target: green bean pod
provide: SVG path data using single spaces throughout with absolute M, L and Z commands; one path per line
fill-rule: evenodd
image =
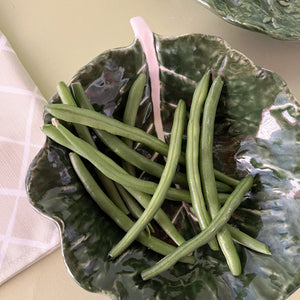
M 143 73 L 141 73 L 134 82 L 131 87 L 129 93 L 128 97 L 123 116 L 123 122 L 130 125 L 134 126 L 135 125 L 137 113 L 139 106 L 143 93 L 146 79 L 146 75 Z M 132 147 L 131 142 L 130 145 Z M 127 139 L 126 142 L 127 144 Z
M 219 231 L 229 220 L 234 211 L 237 209 L 241 202 L 245 193 L 250 189 L 253 183 L 253 177 L 250 175 L 240 181 L 239 185 L 235 189 L 229 197 L 222 208 L 218 212 L 215 217 L 206 229 L 191 239 L 187 241 L 178 247 L 177 247 L 175 251 L 165 257 L 153 266 L 145 270 L 141 274 L 143 280 L 147 280 L 165 271 L 175 264 L 180 258 L 184 257 L 196 249 L 202 246 L 212 239 Z
M 232 226 L 226 223 L 226 227 L 230 233 L 234 241 L 250 249 L 263 254 L 270 255 L 271 255 L 271 253 L 269 247 L 265 244 L 253 238 L 247 234 Z
M 216 185 L 217 191 L 221 193 L 231 193 L 233 190 L 232 186 L 229 185 L 220 181 L 215 180 L 217 181 L 215 181 Z
M 229 185 L 230 186 L 235 187 L 239 184 L 239 180 L 237 180 L 228 176 L 223 173 L 219 171 L 214 169 L 214 175 L 216 179 L 217 180 L 224 183 L 225 184 Z
M 69 88 L 66 84 L 65 82 L 61 81 L 57 84 L 57 91 L 58 95 L 60 98 L 62 103 L 65 104 L 74 106 L 78 106 L 77 105 Z
M 118 183 L 115 183 L 120 195 L 124 201 L 129 211 L 135 219 L 137 219 L 142 215 L 143 211 L 143 210 L 141 207 L 134 198 L 123 186 Z M 150 234 L 156 232 L 150 222 L 146 227 L 146 231 Z
M 142 72 L 137 78 L 132 85 L 130 89 L 125 108 L 123 116 L 123 122 L 128 125 L 135 126 L 136 119 L 138 110 L 140 104 L 144 89 L 146 79 L 146 75 Z M 134 176 L 135 176 L 135 169 L 133 165 L 124 160 L 123 162 L 123 166 L 126 171 L 130 174 Z M 133 148 L 133 141 L 129 139 L 124 139 L 124 142 L 131 148 Z
M 210 72 L 206 72 L 197 86 L 193 95 L 187 129 L 186 161 L 186 174 L 191 197 L 192 205 L 200 227 L 203 231 L 207 227 L 211 220 L 209 213 L 207 211 L 204 198 L 202 191 L 199 167 L 199 151 L 200 129 L 200 119 L 202 108 L 206 98 L 209 87 L 210 76 Z M 216 252 L 219 248 L 216 239 L 214 238 L 209 243 L 210 248 Z
M 107 147 L 124 160 L 143 171 L 158 178 L 160 178 L 163 171 L 164 167 L 163 165 L 151 160 L 134 150 L 127 146 L 122 140 L 115 136 L 105 131 L 95 129 L 94 131 L 95 133 Z M 180 172 L 176 172 L 173 179 L 173 183 L 179 184 L 184 187 L 187 186 L 187 182 L 185 174 Z M 222 185 L 221 189 L 224 190 L 224 186 Z
M 157 152 L 161 154 L 166 156 L 168 153 L 168 145 L 153 136 L 138 128 L 131 126 L 112 118 L 108 117 L 103 114 L 97 112 L 82 108 L 74 107 L 69 105 L 61 104 L 50 104 L 45 106 L 45 110 L 57 118 L 66 121 L 74 123 L 78 123 L 93 128 L 104 130 L 112 134 L 118 135 L 128 139 L 132 139 L 143 144 Z M 180 163 L 185 163 L 184 153 L 180 155 Z
M 226 227 L 229 231 L 231 235 L 233 240 L 237 243 L 241 244 L 243 246 L 260 253 L 268 255 L 272 255 L 271 254 L 269 247 L 265 244 L 253 238 L 247 234 L 243 232 L 229 224 L 224 225 L 226 226 Z M 221 205 L 223 205 L 229 196 L 228 194 L 218 194 L 218 201 L 219 199 Z M 195 214 L 193 207 L 190 207 L 191 213 Z
M 200 146 L 200 172 L 203 189 L 203 193 L 212 219 L 216 217 L 220 208 L 220 204 L 218 200 L 217 188 L 216 185 L 213 164 L 213 149 L 214 127 L 215 117 L 218 104 L 223 85 L 223 81 L 219 75 L 213 82 L 210 89 L 204 106 L 201 131 Z M 220 247 L 226 259 L 228 265 L 233 275 L 238 276 L 241 272 L 241 263 L 236 249 L 229 231 L 225 227 L 220 229 L 217 235 L 217 239 Z
M 113 181 L 111 180 L 100 171 L 96 168 L 95 169 L 96 173 L 102 184 L 106 192 L 109 197 L 125 214 L 129 214 L 129 211 L 122 198 L 115 185 Z
M 220 204 L 220 205 L 224 205 L 224 204 L 229 196 L 231 194 L 225 193 L 218 193 L 218 200 Z
M 134 82 L 131 87 L 128 96 L 123 116 L 123 122 L 128 125 L 135 126 L 136 119 L 138 110 L 140 104 L 144 89 L 146 79 L 146 75 L 143 73 L 141 73 Z M 133 147 L 133 141 L 129 139 L 124 139 L 125 143 L 131 148 Z
M 61 81 L 57 85 L 57 91 L 62 103 L 68 105 L 72 106 L 77 107 L 75 100 L 72 95 L 69 88 L 65 83 Z M 90 134 L 89 130 L 86 126 L 79 124 L 75 123 L 73 124 L 78 135 L 80 137 L 93 146 L 96 147 L 95 143 Z
M 115 257 L 119 255 L 134 241 L 137 236 L 145 227 L 152 219 L 162 204 L 165 198 L 172 181 L 172 179 L 175 173 L 181 152 L 181 146 L 185 120 L 186 110 L 185 101 L 180 100 L 175 111 L 174 116 L 173 124 L 171 132 L 171 136 L 169 150 L 165 167 L 157 187 L 148 206 L 132 228 L 130 229 L 117 245 L 113 247 L 109 253 L 109 257 Z
M 106 195 L 101 189 L 95 181 L 93 177 L 86 168 L 78 155 L 74 153 L 70 153 L 70 159 L 73 167 L 79 178 L 89 194 L 101 209 L 105 213 L 122 229 L 126 232 L 134 225 L 134 222 L 127 216 L 113 203 L 110 200 Z M 141 232 L 137 238 L 137 241 L 152 250 L 163 255 L 167 255 L 176 249 L 175 247 L 160 240 L 152 236 L 145 233 L 146 232 Z M 195 260 L 194 257 L 189 256 L 182 258 L 182 262 L 187 263 L 193 264 Z
M 143 210 L 140 206 L 127 191 L 123 186 L 118 183 L 115 183 L 116 186 L 120 194 L 120 195 L 126 204 L 129 210 L 133 217 L 137 219 L 142 215 L 143 211 Z

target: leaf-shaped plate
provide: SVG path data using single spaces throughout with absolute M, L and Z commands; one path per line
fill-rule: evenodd
M 300 40 L 300 1 L 296 0 L 218 0 L 196 0 L 199 2 L 226 21 L 238 26 L 254 31 L 264 33 L 274 38 L 286 40 Z
M 140 105 L 137 126 L 146 130 L 153 127 L 153 110 L 152 101 L 155 64 L 159 67 L 160 103 L 163 126 L 167 140 L 175 104 L 182 98 L 189 105 L 196 85 L 206 70 L 211 69 L 214 74 L 223 73 L 225 84 L 217 114 L 214 151 L 216 168 L 239 179 L 246 172 L 251 172 L 255 177 L 255 187 L 236 212 L 231 221 L 239 228 L 269 245 L 273 255 L 268 256 L 237 246 L 242 261 L 243 273 L 237 277 L 232 276 L 221 253 L 211 251 L 206 245 L 195 252 L 196 262 L 193 266 L 179 263 L 159 276 L 147 281 L 141 279 L 140 272 L 158 261 L 161 257 L 135 242 L 125 254 L 112 261 L 106 255 L 124 234 L 97 206 L 86 193 L 70 165 L 68 150 L 47 139 L 45 144 L 30 166 L 26 181 L 27 191 L 33 206 L 41 213 L 56 221 L 61 231 L 63 253 L 66 266 L 76 281 L 86 290 L 107 293 L 119 299 L 283 299 L 300 285 L 300 223 L 299 212 L 300 206 L 299 177 L 300 171 L 299 148 L 299 104 L 289 91 L 285 83 L 278 75 L 256 66 L 245 56 L 232 48 L 220 38 L 200 34 L 166 37 L 151 33 L 156 62 L 152 62 L 142 34 L 128 47 L 110 50 L 98 56 L 79 71 L 72 80 L 82 83 L 91 102 L 97 110 L 117 119 L 121 118 L 129 88 L 141 70 L 147 72 L 147 82 L 143 100 Z M 197 224 L 190 220 L 185 210 L 181 210 L 175 223 L 187 239 L 198 231 Z M 166 201 L 165 208 L 172 219 L 181 205 Z M 56 94 L 49 102 L 59 102 Z M 45 114 L 45 123 L 49 122 L 49 116 Z

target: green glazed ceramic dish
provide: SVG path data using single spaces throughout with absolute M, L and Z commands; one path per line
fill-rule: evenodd
M 97 206 L 86 193 L 70 165 L 68 150 L 48 139 L 30 166 L 26 181 L 27 190 L 31 203 L 38 212 L 54 220 L 60 227 L 64 260 L 69 271 L 81 287 L 91 292 L 106 293 L 117 299 L 159 299 L 164 300 L 173 299 L 273 299 L 284 299 L 300 285 L 300 188 L 300 157 L 299 104 L 290 92 L 286 84 L 278 75 L 257 66 L 241 53 L 233 49 L 224 41 L 217 37 L 198 34 L 169 37 L 153 34 L 155 51 L 159 67 L 161 110 L 164 132 L 169 133 L 175 104 L 182 98 L 189 106 L 195 86 L 206 70 L 210 69 L 215 74 L 220 73 L 224 74 L 225 84 L 216 118 L 214 155 L 216 168 L 236 178 L 240 178 L 249 172 L 255 175 L 255 186 L 230 221 L 244 231 L 268 245 L 274 255 L 268 256 L 237 246 L 242 261 L 243 273 L 237 277 L 232 276 L 221 253 L 211 251 L 207 245 L 195 251 L 196 262 L 193 266 L 179 263 L 159 276 L 147 281 L 141 279 L 140 272 L 160 260 L 161 256 L 152 252 L 139 244 L 134 243 L 125 254 L 113 261 L 107 258 L 108 252 L 124 234 Z M 101 54 L 81 69 L 71 81 L 81 81 L 91 102 L 97 110 L 117 119 L 121 118 L 129 88 L 137 76 L 137 72 L 142 69 L 147 73 L 147 84 L 139 112 L 137 126 L 146 130 L 153 123 L 153 119 L 149 73 L 151 66 L 146 60 L 141 41 L 137 39 L 128 47 L 111 50 Z M 196 223 L 190 219 L 185 210 L 181 210 L 175 223 L 187 240 L 199 230 Z M 172 219 L 177 212 L 181 204 L 166 202 L 164 207 Z M 49 102 L 59 102 L 56 94 Z M 47 124 L 50 116 L 46 114 L 44 119 Z
M 286 40 L 300 40 L 300 0 L 196 0 L 199 2 L 226 21 L 238 26 L 251 30 L 264 33 L 274 38 Z

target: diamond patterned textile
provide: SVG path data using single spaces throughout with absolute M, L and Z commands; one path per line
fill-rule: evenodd
M 39 259 L 51 252 L 59 246 L 59 230 L 53 222 L 38 214 L 30 205 L 25 190 L 25 177 L 30 163 L 46 139 L 41 132 L 43 106 L 47 103 L 19 60 L 17 56 L 4 35 L 0 31 L 0 285 L 7 280 Z

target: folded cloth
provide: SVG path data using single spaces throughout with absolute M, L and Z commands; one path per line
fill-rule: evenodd
M 59 231 L 53 222 L 38 214 L 29 203 L 25 190 L 25 177 L 30 163 L 41 147 L 45 140 L 40 128 L 42 121 L 43 106 L 47 103 L 19 60 L 3 33 L 0 32 L 0 158 L 0 275 L 0 285 L 7 280 L 32 264 L 55 249 L 59 246 Z

